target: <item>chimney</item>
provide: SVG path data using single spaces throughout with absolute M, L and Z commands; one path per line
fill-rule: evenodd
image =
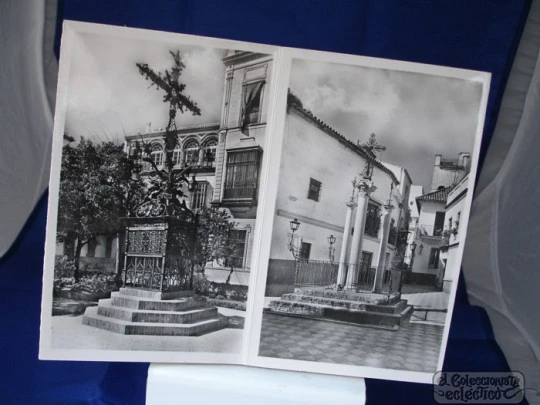
M 435 157 L 435 162 L 434 166 L 440 166 L 440 164 L 442 156 L 441 154 L 436 154 Z
M 462 162 L 463 167 L 467 170 L 470 168 L 470 153 L 463 153 Z

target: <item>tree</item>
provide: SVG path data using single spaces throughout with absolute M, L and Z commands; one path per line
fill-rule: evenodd
M 197 212 L 198 221 L 197 234 L 197 240 L 195 254 L 195 261 L 202 269 L 204 273 L 204 265 L 212 260 L 224 259 L 228 256 L 229 244 L 229 234 L 235 225 L 227 211 L 218 208 L 210 207 L 205 207 Z
M 121 217 L 126 216 L 137 206 L 142 194 L 142 183 L 136 178 L 132 177 L 133 163 L 124 153 L 122 145 L 116 145 L 110 142 L 95 145 L 91 142 L 82 138 L 76 146 L 67 145 L 63 147 L 58 208 L 58 239 L 63 242 L 70 241 L 75 242 L 73 257 L 74 261 L 74 278 L 77 283 L 80 278 L 79 260 L 82 247 L 95 240 L 97 235 L 115 232 L 119 229 L 119 221 Z
M 151 158 L 150 145 L 143 143 L 138 154 L 142 160 L 150 164 L 153 168 L 154 173 L 151 177 L 152 185 L 149 190 L 149 195 L 159 193 L 167 196 L 173 207 L 177 206 L 184 211 L 188 211 L 184 201 L 184 194 L 181 186 L 188 182 L 189 166 L 180 171 L 174 171 L 173 152 L 178 142 L 176 118 L 178 112 L 183 113 L 189 111 L 194 115 L 201 115 L 200 107 L 189 96 L 185 94 L 186 84 L 180 82 L 180 77 L 185 67 L 179 50 L 169 52 L 173 60 L 173 67 L 162 72 L 156 72 L 146 63 L 136 63 L 139 73 L 147 80 L 151 82 L 150 86 L 164 92 L 163 101 L 168 104 L 169 116 L 165 134 L 165 170 L 160 170 Z

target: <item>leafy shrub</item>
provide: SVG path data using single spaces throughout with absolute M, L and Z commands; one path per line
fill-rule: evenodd
M 58 277 L 54 279 L 53 288 L 53 296 L 57 297 L 62 296 L 70 296 L 71 293 L 81 293 L 78 295 L 104 295 L 116 290 L 118 288 L 116 276 L 115 274 L 94 273 L 93 274 L 83 275 L 79 281 L 80 282 L 75 283 L 73 277 Z
M 222 300 L 222 299 L 236 301 L 246 301 L 247 297 L 248 287 L 243 285 L 233 285 L 225 283 L 219 283 L 211 282 L 211 283 L 208 293 L 208 298 L 214 298 Z
M 205 274 L 201 272 L 198 272 L 193 274 L 193 278 L 192 285 L 193 290 L 196 294 L 205 295 L 203 296 L 207 296 L 212 284 L 208 279 L 208 278 Z
M 111 274 L 95 273 L 96 274 L 83 275 L 78 283 L 74 283 L 71 288 L 72 293 L 73 292 L 100 293 L 106 293 L 114 291 L 117 287 L 117 282 L 115 274 Z
M 74 272 L 75 268 L 75 261 L 69 258 L 69 257 L 65 255 L 63 256 L 57 256 L 55 259 L 54 275 L 55 279 L 69 278 L 73 277 Z

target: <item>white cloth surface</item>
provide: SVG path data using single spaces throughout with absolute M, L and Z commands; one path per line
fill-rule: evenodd
M 540 272 L 538 266 L 540 259 L 540 182 L 538 178 L 540 171 L 540 78 L 540 1 L 536 0 L 532 5 L 505 92 L 494 136 L 483 167 L 472 208 L 463 260 L 463 270 L 471 303 L 484 307 L 489 315 L 497 342 L 505 354 L 511 369 L 525 374 L 528 401 L 532 404 L 540 404 L 540 293 Z M 539 390 L 538 396 L 534 390 Z
M 55 19 L 55 7 L 45 7 L 45 1 L 21 0 L 5 0 L 0 3 L 0 53 L 2 59 L 0 71 L 0 147 L 0 257 L 4 255 L 16 238 L 48 184 L 53 121 L 49 101 L 53 102 L 55 84 L 56 64 L 52 51 L 52 40 L 54 32 L 44 35 L 46 17 Z M 47 81 L 50 95 L 48 98 L 45 83 L 45 74 L 52 79 Z M 49 50 L 45 58 L 43 51 L 45 44 Z

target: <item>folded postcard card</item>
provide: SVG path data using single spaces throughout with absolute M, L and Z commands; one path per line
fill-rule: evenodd
M 272 368 L 431 383 L 434 373 L 442 368 L 470 208 L 490 79 L 487 73 L 371 58 L 77 22 L 65 22 L 62 42 L 53 145 L 44 272 L 40 359 L 242 364 Z

